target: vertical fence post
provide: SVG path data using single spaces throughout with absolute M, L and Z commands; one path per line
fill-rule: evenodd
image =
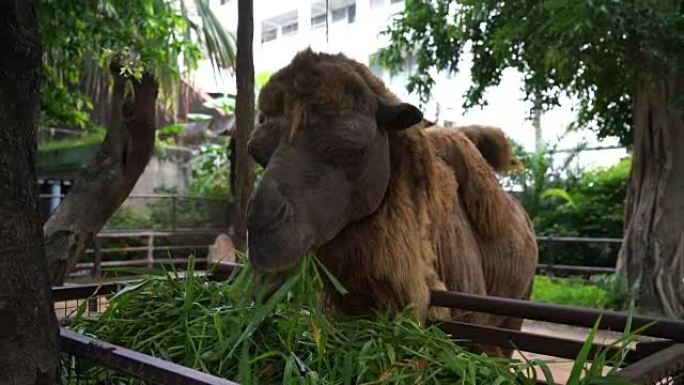
M 177 219 L 177 196 L 173 194 L 172 199 L 172 203 L 171 220 L 172 230 L 175 232 L 177 228 L 176 217 Z
M 169 238 L 170 243 L 175 245 L 176 241 L 175 233 L 177 229 L 177 197 L 178 197 L 175 193 L 172 197 L 172 233 L 170 237 Z
M 150 232 L 148 236 L 147 255 L 148 267 L 153 267 L 154 265 L 154 233 Z
M 101 277 L 102 247 L 102 243 L 101 238 L 95 237 L 94 244 L 94 263 L 92 272 L 92 276 L 95 281 L 98 281 Z
M 94 242 L 94 247 L 93 268 L 91 274 L 93 281 L 99 282 L 101 275 L 102 244 L 102 240 L 95 235 Z M 98 298 L 94 297 L 88 301 L 88 312 L 98 312 Z

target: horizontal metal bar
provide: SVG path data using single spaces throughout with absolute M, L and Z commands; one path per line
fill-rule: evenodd
M 138 379 L 161 385 L 238 385 L 237 383 L 190 368 L 141 353 L 82 335 L 66 329 L 60 329 L 61 351 L 76 356 L 90 362 L 110 368 L 120 373 L 124 373 Z
M 198 249 L 207 248 L 211 245 L 205 244 L 200 245 L 186 245 L 164 246 L 155 246 L 151 249 L 160 251 L 167 250 L 177 250 Z M 148 246 L 133 246 L 129 247 L 111 248 L 105 248 L 101 249 L 101 253 L 127 252 L 142 251 L 146 251 L 150 249 Z
M 616 269 L 609 267 L 580 266 L 571 265 L 555 264 L 545 264 L 541 263 L 537 265 L 537 269 L 541 270 L 554 271 L 558 271 L 575 273 L 594 274 L 610 274 L 615 273 Z
M 104 238 L 129 237 L 134 237 L 138 236 L 143 237 L 152 235 L 162 237 L 198 234 L 210 234 L 229 231 L 224 228 L 211 228 L 203 229 L 189 228 L 187 229 L 148 229 L 126 230 L 104 230 L 97 234 L 97 237 Z M 568 242 L 591 243 L 622 243 L 622 238 L 594 237 L 575 237 L 553 236 L 538 236 L 537 240 L 543 242 Z
M 629 318 L 626 313 L 605 310 L 591 309 L 560 305 L 538 303 L 522 300 L 445 291 L 431 291 L 431 305 L 436 306 L 462 309 L 492 314 L 570 325 L 586 327 L 593 327 L 597 319 L 601 317 L 599 328 L 617 331 L 624 330 Z M 642 334 L 648 336 L 671 339 L 678 342 L 684 342 L 684 321 L 679 321 L 634 315 L 631 319 L 632 330 L 655 321 L 655 324 L 646 329 Z
M 591 243 L 614 243 L 618 244 L 622 243 L 622 238 L 598 237 L 576 237 L 554 236 L 537 236 L 537 241 L 548 242 L 568 242 Z
M 671 346 L 675 344 L 675 342 L 671 340 L 663 339 L 657 339 L 659 340 L 642 341 L 638 342 L 636 346 L 636 350 L 639 354 L 640 357 L 645 357 L 659 351 Z
M 175 230 L 171 229 L 148 229 L 126 230 L 104 230 L 97 234 L 97 238 L 110 238 L 133 237 L 150 237 L 148 236 L 163 237 L 179 236 L 190 235 L 194 235 L 217 234 L 223 232 L 228 232 L 228 229 L 224 228 L 210 228 L 202 229 L 191 228 L 187 229 L 179 229 Z
M 501 347 L 507 349 L 517 350 L 574 360 L 579 355 L 585 341 L 579 341 L 558 337 L 540 335 L 519 331 L 454 321 L 439 323 L 437 326 L 456 340 L 469 340 L 476 343 Z M 619 349 L 613 347 L 609 348 L 605 345 L 594 343 L 589 358 L 593 359 L 601 348 L 607 349 L 609 357 L 618 353 Z M 639 351 L 633 347 L 627 354 L 625 362 L 634 362 L 644 357 L 648 353 Z
M 135 260 L 109 261 L 104 261 L 100 263 L 101 268 L 114 267 L 127 267 L 146 266 L 149 264 L 149 260 L 145 259 L 137 259 Z M 184 258 L 177 258 L 173 259 L 159 259 L 154 261 L 154 265 L 167 265 L 171 264 L 176 265 L 187 265 L 190 259 Z M 95 265 L 93 262 L 77 263 L 74 268 L 75 270 L 86 269 L 93 269 Z M 195 261 L 196 266 L 206 264 L 207 260 L 206 258 L 196 258 Z
M 137 281 L 126 280 L 128 281 L 122 281 L 110 282 L 99 284 L 77 284 L 53 287 L 52 290 L 53 302 L 84 299 L 91 297 L 96 291 L 98 295 L 105 295 L 114 293 L 122 289 L 126 285 Z
M 151 199 L 155 198 L 162 199 L 176 199 L 181 200 L 186 199 L 191 200 L 218 201 L 222 202 L 231 203 L 230 197 L 205 197 L 184 195 L 164 194 L 139 194 L 137 195 L 129 195 L 126 199 Z M 47 198 L 58 197 L 63 198 L 68 194 L 39 194 L 39 198 Z
M 684 344 L 678 343 L 650 355 L 618 372 L 618 377 L 639 383 L 647 384 L 656 383 L 663 379 L 677 374 L 684 375 Z
M 211 280 L 217 281 L 221 281 L 226 279 L 235 271 L 246 267 L 242 264 L 233 262 L 228 262 L 222 261 L 214 264 L 211 274 L 207 277 Z

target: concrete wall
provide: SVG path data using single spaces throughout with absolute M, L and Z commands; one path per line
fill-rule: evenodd
M 172 191 L 180 195 L 186 194 L 192 182 L 192 173 L 190 163 L 191 155 L 191 151 L 187 149 L 178 147 L 168 147 L 156 151 L 145 170 L 134 187 L 130 195 L 147 195 Z

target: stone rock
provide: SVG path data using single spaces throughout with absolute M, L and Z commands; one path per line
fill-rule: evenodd
M 209 248 L 207 257 L 208 263 L 225 262 L 235 262 L 235 248 L 233 243 L 230 237 L 224 233 L 220 233 L 216 238 L 213 244 Z

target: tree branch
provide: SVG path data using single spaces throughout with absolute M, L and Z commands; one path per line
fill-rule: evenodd
M 120 107 L 122 120 L 115 119 L 110 126 L 101 147 L 93 160 L 82 172 L 69 193 L 44 226 L 46 251 L 53 285 L 62 284 L 69 271 L 83 254 L 88 244 L 127 197 L 147 165 L 153 152 L 155 137 L 155 110 L 158 85 L 152 75 L 146 72 L 140 80 L 127 79 L 120 75 L 118 68 L 114 64 L 111 69 L 114 79 L 112 108 Z M 125 81 L 133 82 L 133 95 L 124 95 Z

